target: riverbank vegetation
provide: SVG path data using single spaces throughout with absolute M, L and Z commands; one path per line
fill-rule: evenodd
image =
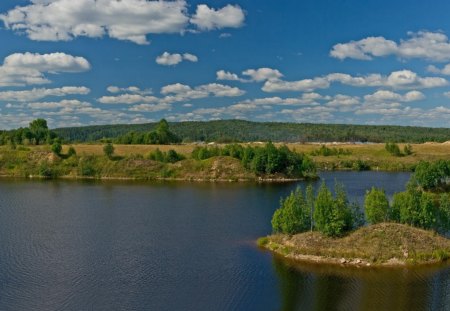
M 305 194 L 299 188 L 280 201 L 280 208 L 275 211 L 272 220 L 273 235 L 262 239 L 258 242 L 273 250 L 283 249 L 290 256 L 317 256 L 317 252 L 324 254 L 333 254 L 332 262 L 337 258 L 349 256 L 348 240 L 353 241 L 357 250 L 367 244 L 367 237 L 361 235 L 374 236 L 373 245 L 380 245 L 377 255 L 372 250 L 366 253 L 363 248 L 352 255 L 374 262 L 398 262 L 402 263 L 411 262 L 445 261 L 450 258 L 450 241 L 443 237 L 438 237 L 436 233 L 448 234 L 450 230 L 450 196 L 447 191 L 450 183 L 450 161 L 439 161 L 434 163 L 421 162 L 408 183 L 406 191 L 394 194 L 391 204 L 383 189 L 372 188 L 366 192 L 364 203 L 364 217 L 359 206 L 349 203 L 342 185 L 336 184 L 334 194 L 323 183 L 314 197 L 311 186 L 306 189 Z M 430 233 L 420 239 L 415 238 L 417 245 L 409 243 L 406 239 L 405 245 L 398 245 L 397 241 L 404 239 L 406 234 L 420 237 L 422 231 L 418 231 L 412 227 L 430 230 Z M 437 239 L 429 245 L 440 246 L 424 252 L 429 234 L 433 234 Z M 332 252 L 325 250 L 323 242 L 331 238 L 340 238 L 330 244 L 334 245 Z M 398 256 L 399 246 L 406 249 L 404 256 Z M 414 253 L 412 257 L 408 255 L 410 250 Z M 362 241 L 355 240 L 359 235 Z M 383 236 L 386 241 L 377 239 Z M 312 246 L 304 248 L 305 243 Z M 361 229 L 365 224 L 371 225 Z M 337 246 L 343 243 L 341 249 Z M 313 248 L 314 241 L 318 242 Z M 349 238 L 344 237 L 350 233 Z

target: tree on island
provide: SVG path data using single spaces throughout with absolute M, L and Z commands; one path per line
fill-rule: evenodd
M 378 189 L 372 186 L 372 190 L 366 192 L 364 204 L 366 218 L 369 223 L 374 224 L 384 222 L 389 219 L 389 202 L 383 189 Z
M 280 208 L 275 211 L 272 220 L 272 225 L 273 231 L 278 233 L 293 234 L 304 232 L 314 228 L 326 235 L 335 237 L 340 236 L 349 231 L 357 228 L 361 224 L 359 207 L 349 203 L 346 192 L 341 184 L 336 183 L 335 188 L 335 198 L 323 182 L 315 199 L 311 185 L 307 187 L 305 197 L 299 187 L 294 191 L 285 199 L 280 201 Z
M 272 220 L 272 226 L 275 232 L 281 232 L 289 234 L 293 234 L 306 231 L 310 228 L 310 211 L 300 188 L 295 189 L 286 199 L 281 199 L 280 203 L 280 207 L 274 214 Z

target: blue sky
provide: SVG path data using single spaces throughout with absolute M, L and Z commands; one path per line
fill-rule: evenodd
M 12 1 L 2 0 L 0 7 L 0 128 L 7 129 L 26 125 L 35 118 L 46 118 L 51 127 L 121 123 L 145 123 L 165 118 L 172 121 L 227 119 L 324 123 L 389 124 L 449 127 L 450 117 L 450 5 L 448 1 L 421 2 L 399 1 L 318 0 L 240 1 L 53 0 Z

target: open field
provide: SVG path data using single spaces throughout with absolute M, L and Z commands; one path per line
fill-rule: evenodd
M 409 170 L 421 160 L 428 161 L 433 161 L 441 159 L 450 159 L 450 143 L 437 143 L 411 144 L 413 151 L 412 155 L 400 157 L 396 157 L 389 154 L 385 149 L 383 144 L 325 144 L 330 148 L 340 148 L 350 151 L 350 155 L 328 156 L 314 156 L 312 157 L 319 169 L 331 170 L 336 169 L 353 169 L 353 164 L 357 161 L 362 161 L 368 165 L 373 170 Z M 139 154 L 144 156 L 158 148 L 162 151 L 167 151 L 172 148 L 179 153 L 188 156 L 197 145 L 193 144 L 184 144 L 180 145 L 115 145 L 115 153 L 119 156 L 128 156 L 134 154 Z M 103 154 L 103 145 L 97 144 L 77 144 L 72 146 L 76 149 L 77 154 L 92 154 L 99 155 Z M 292 143 L 286 145 L 290 148 L 298 152 L 310 154 L 311 152 L 321 147 L 317 144 L 297 144 Z M 399 144 L 400 149 L 403 150 L 404 144 Z M 63 152 L 67 151 L 68 146 L 64 146 Z M 252 143 L 253 147 L 260 144 Z M 224 146 L 219 144 L 213 146 Z

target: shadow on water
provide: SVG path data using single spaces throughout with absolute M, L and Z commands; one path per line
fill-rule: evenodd
M 273 262 L 273 267 L 279 279 L 282 303 L 281 310 L 285 311 L 298 310 L 449 310 L 450 304 L 450 266 L 445 266 L 418 268 L 371 268 L 341 267 L 326 265 L 297 263 L 274 255 Z

